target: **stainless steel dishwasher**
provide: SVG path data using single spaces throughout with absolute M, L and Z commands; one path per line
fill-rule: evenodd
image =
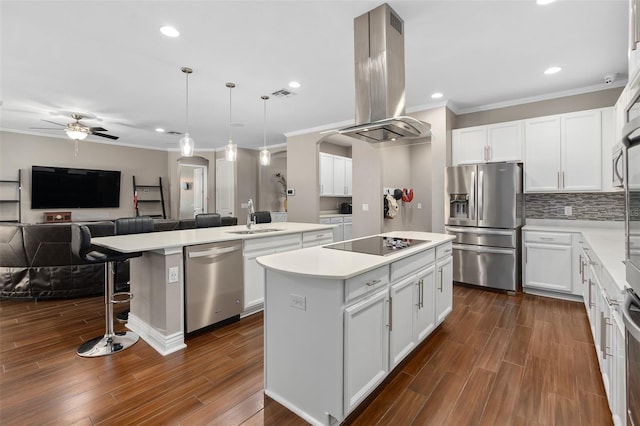
M 185 272 L 185 325 L 187 334 L 191 332 L 239 315 L 243 308 L 243 270 L 242 241 L 235 240 L 226 242 L 189 246 L 184 248 Z

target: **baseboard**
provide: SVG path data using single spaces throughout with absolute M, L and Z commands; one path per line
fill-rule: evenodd
M 184 342 L 184 332 L 179 332 L 169 335 L 163 335 L 145 322 L 141 320 L 130 312 L 129 311 L 128 321 L 126 327 L 137 334 L 146 342 L 158 352 L 164 356 L 185 348 L 187 346 Z

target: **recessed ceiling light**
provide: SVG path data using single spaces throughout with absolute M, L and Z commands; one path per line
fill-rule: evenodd
M 557 73 L 561 71 L 562 69 L 561 67 L 553 66 L 554 67 L 550 67 L 544 71 L 544 74 L 549 75 Z
M 175 38 L 179 36 L 180 35 L 179 31 L 175 28 L 171 26 L 163 26 L 160 28 L 160 32 L 164 35 L 168 37 Z
M 536 3 L 539 5 L 546 5 L 555 2 L 555 0 L 536 0 Z
M 436 99 L 442 98 L 443 96 L 443 94 L 439 92 L 436 92 L 431 95 L 431 98 Z
M 160 133 L 164 133 L 165 131 L 165 129 L 161 128 L 156 128 L 155 131 Z
M 294 88 L 299 88 L 301 86 L 299 82 L 295 81 L 291 81 L 289 84 L 289 87 Z

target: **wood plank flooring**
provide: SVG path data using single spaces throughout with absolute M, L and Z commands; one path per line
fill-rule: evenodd
M 235 425 L 304 425 L 303 420 L 263 394 L 263 316 L 257 314 L 232 324 L 188 338 L 186 349 L 164 357 L 141 340 L 131 348 L 113 356 L 90 359 L 77 357 L 75 350 L 83 342 L 104 332 L 103 297 L 37 302 L 0 300 L 0 425 L 126 425 L 130 424 Z M 360 425 L 612 425 L 583 304 L 520 294 L 512 295 L 455 285 L 453 311 L 442 325 L 398 367 L 378 391 L 356 410 L 344 423 Z

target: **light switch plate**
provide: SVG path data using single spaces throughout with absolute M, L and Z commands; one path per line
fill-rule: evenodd
M 369 205 L 367 204 L 362 204 L 362 211 L 368 211 L 369 209 Z
M 572 214 L 572 206 L 565 206 L 564 209 L 564 214 L 568 216 L 571 216 Z

